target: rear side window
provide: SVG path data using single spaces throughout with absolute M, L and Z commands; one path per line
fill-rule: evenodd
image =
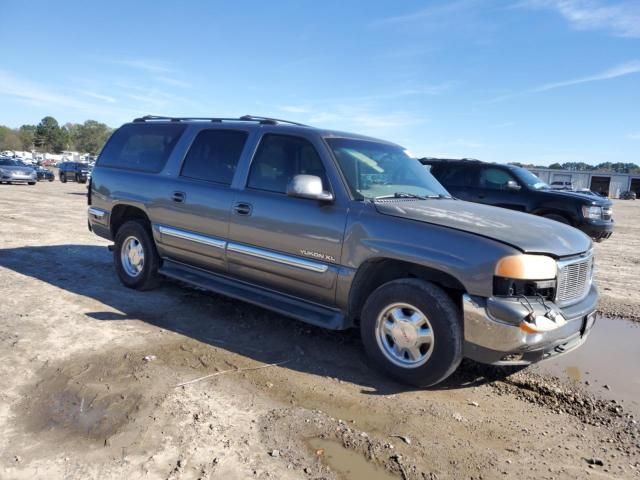
M 321 159 L 312 144 L 308 141 L 300 137 L 270 134 L 266 134 L 263 138 L 252 162 L 248 183 L 249 188 L 280 193 L 286 193 L 287 186 L 294 176 L 300 174 L 316 175 L 321 178 L 324 190 L 329 190 L 329 186 Z
M 146 124 L 142 123 L 124 125 L 113 134 L 101 153 L 96 165 L 103 167 L 118 168 L 153 173 L 159 172 L 165 165 L 178 140 L 186 128 L 185 124 Z
M 188 152 L 182 167 L 181 176 L 228 185 L 231 184 L 236 167 L 247 139 L 247 133 L 242 131 L 226 130 L 206 130 L 199 133 Z
M 447 164 L 432 165 L 431 172 L 441 184 L 447 187 L 466 187 L 471 186 L 472 180 L 473 170 L 467 166 L 463 165 Z

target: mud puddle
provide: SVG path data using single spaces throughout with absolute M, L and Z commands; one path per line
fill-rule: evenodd
M 339 479 L 344 480 L 396 480 L 396 477 L 377 465 L 368 461 L 360 454 L 352 450 L 346 448 L 336 441 L 317 438 L 308 441 L 308 444 L 318 458 L 327 466 L 336 473 Z
M 583 386 L 602 397 L 622 401 L 626 411 L 640 416 L 640 372 L 637 367 L 640 356 L 640 324 L 621 319 L 599 317 L 587 341 L 579 348 L 565 355 L 542 363 L 534 368 L 539 372 L 551 374 Z

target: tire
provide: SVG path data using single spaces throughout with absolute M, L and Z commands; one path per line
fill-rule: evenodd
M 54 180 L 54 178 L 52 177 L 48 179 L 49 182 L 53 182 Z
M 67 181 L 66 177 L 63 175 L 61 175 L 60 178 L 60 182 L 62 183 L 66 183 Z
M 362 340 L 366 352 L 376 365 L 390 376 L 401 382 L 420 387 L 427 387 L 442 382 L 456 370 L 462 360 L 463 350 L 463 333 L 461 312 L 448 295 L 439 287 L 431 283 L 416 279 L 399 279 L 387 283 L 379 287 L 369 296 L 362 310 L 360 327 Z M 417 357 L 422 357 L 418 362 L 410 358 L 408 348 L 401 355 L 390 353 L 394 350 L 390 345 L 394 342 L 391 335 L 383 332 L 382 324 L 401 325 L 400 330 L 396 329 L 398 341 L 397 346 L 402 350 L 400 342 L 411 341 L 414 327 L 406 320 L 413 310 L 423 316 L 427 322 L 414 332 L 427 335 L 427 327 L 431 332 L 431 344 L 422 343 L 418 349 L 412 348 Z M 392 311 L 400 321 L 384 320 L 393 318 L 390 314 L 384 315 Z M 405 334 L 404 326 L 408 328 Z
M 159 285 L 160 279 L 158 272 L 160 261 L 152 236 L 148 229 L 142 222 L 133 220 L 124 223 L 116 233 L 113 255 L 114 266 L 120 280 L 126 287 L 138 290 L 149 290 Z M 131 257 L 122 252 L 128 245 L 134 246 L 138 253 L 142 252 L 142 262 L 139 254 L 133 253 Z M 135 274 L 133 273 L 136 268 L 140 270 Z
M 570 223 L 564 216 L 557 214 L 547 214 L 542 217 L 552 220 L 568 225 L 570 225 Z
M 28 182 L 28 185 L 32 186 L 36 184 L 36 182 Z

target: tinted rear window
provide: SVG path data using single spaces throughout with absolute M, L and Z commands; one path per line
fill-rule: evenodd
M 443 163 L 433 165 L 430 172 L 436 177 L 438 181 L 446 187 L 466 187 L 472 185 L 473 175 L 473 168 L 468 165 L 462 164 Z
M 156 173 L 162 170 L 175 146 L 187 126 L 183 124 L 128 124 L 117 130 L 109 140 L 100 155 L 96 165 L 103 167 L 120 168 L 145 172 Z
M 244 131 L 221 130 L 205 130 L 198 134 L 184 161 L 181 172 L 181 176 L 230 185 L 238 162 L 248 135 Z

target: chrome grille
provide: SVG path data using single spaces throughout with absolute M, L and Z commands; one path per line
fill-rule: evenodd
M 610 220 L 612 217 L 612 209 L 608 207 L 603 207 L 602 212 L 602 218 L 605 220 Z
M 590 256 L 586 258 L 582 258 L 568 262 L 563 262 L 559 263 L 558 281 L 556 299 L 559 303 L 564 304 L 573 301 L 578 301 L 585 297 L 591 285 L 593 264 L 593 257 Z

